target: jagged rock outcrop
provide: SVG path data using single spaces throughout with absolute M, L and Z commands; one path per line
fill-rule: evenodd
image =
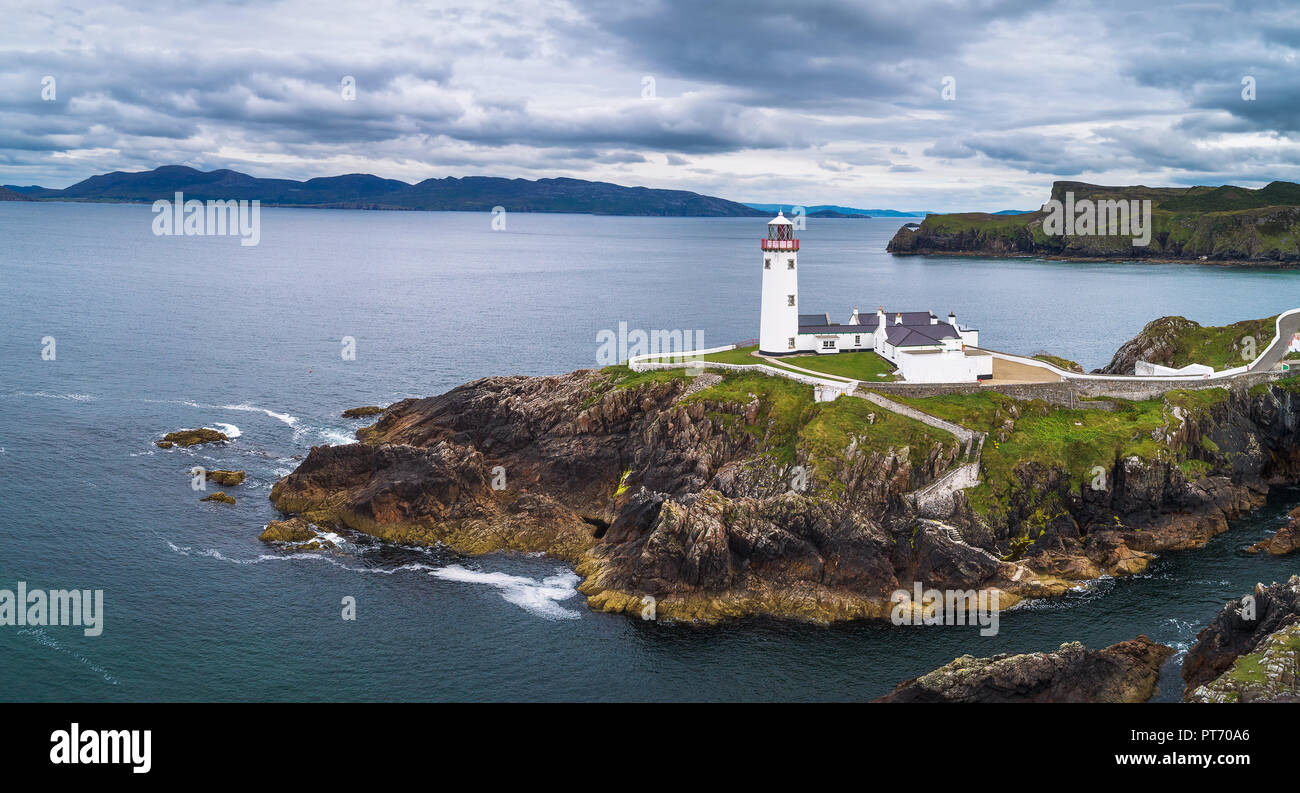
M 338 547 L 333 541 L 316 530 L 309 521 L 301 517 L 295 517 L 288 520 L 269 522 L 258 539 L 263 542 L 284 544 L 287 548 L 297 551 L 324 550 L 333 550 Z
M 951 465 L 961 450 L 954 438 L 925 449 L 871 448 L 858 437 L 822 457 L 800 444 L 787 465 L 772 448 L 787 449 L 790 417 L 829 409 L 812 405 L 811 391 L 791 408 L 789 394 L 766 399 L 727 391 L 715 399 L 708 388 L 688 395 L 688 378 L 649 379 L 633 385 L 612 384 L 605 373 L 582 371 L 558 377 L 495 377 L 473 382 L 437 397 L 396 403 L 373 426 L 357 431 L 363 444 L 315 447 L 294 473 L 276 483 L 270 496 L 277 507 L 323 525 L 339 524 L 396 542 L 444 543 L 473 554 L 497 550 L 542 551 L 571 561 L 586 578 L 581 588 L 595 608 L 638 613 L 646 596 L 656 599 L 658 616 L 706 620 L 757 612 L 824 620 L 884 615 L 891 592 L 921 579 L 928 585 L 1003 589 L 1005 605 L 1045 591 L 1034 575 L 912 520 L 902 495 L 932 481 Z M 798 476 L 808 479 L 802 491 L 790 485 Z M 784 405 L 790 415 L 776 415 L 774 405 Z
M 1183 664 L 1184 701 L 1202 702 L 1300 701 L 1300 576 L 1293 576 L 1289 581 L 1265 586 L 1259 583 L 1252 594 L 1226 605 L 1204 630 L 1198 633 L 1196 642 L 1189 650 Z
M 1095 373 L 1135 375 L 1136 362 L 1141 361 L 1172 367 L 1177 347 L 1177 340 L 1189 330 L 1200 327 L 1198 323 L 1180 316 L 1167 316 L 1149 322 L 1137 336 L 1123 344 L 1115 354 L 1110 362 Z
M 920 677 L 901 683 L 891 693 L 875 700 L 879 702 L 958 702 L 981 703 L 1035 702 L 1145 702 L 1155 693 L 1161 664 L 1174 653 L 1174 649 L 1154 642 L 1145 635 L 1098 650 L 1087 650 L 1080 642 L 1062 644 L 1057 651 L 1020 654 L 1002 654 L 987 658 L 977 658 L 967 655 Z
M 236 503 L 236 499 L 222 491 L 217 491 L 209 495 L 201 498 L 200 501 L 205 502 L 217 502 L 232 505 Z
M 1253 553 L 1267 553 L 1273 555 L 1285 555 L 1300 550 L 1300 506 L 1289 513 L 1290 521 L 1273 535 L 1262 540 L 1250 546 L 1247 550 Z

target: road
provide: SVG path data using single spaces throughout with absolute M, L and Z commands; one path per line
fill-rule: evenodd
M 1251 365 L 1251 371 L 1268 371 L 1287 355 L 1289 346 L 1289 341 L 1300 329 L 1300 312 L 1281 317 L 1279 331 L 1278 343 L 1273 345 Z

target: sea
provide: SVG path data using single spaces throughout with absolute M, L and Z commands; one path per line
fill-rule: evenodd
M 703 627 L 590 612 L 570 566 L 544 556 L 500 553 L 477 557 L 341 534 L 338 553 L 286 553 L 256 539 L 276 513 L 266 496 L 314 445 L 349 443 L 361 422 L 339 417 L 345 408 L 431 395 L 487 375 L 560 373 L 600 363 L 602 331 L 681 331 L 711 347 L 757 336 L 764 219 L 261 209 L 259 245 L 245 246 L 234 236 L 155 236 L 148 205 L 0 202 L 0 588 L 103 590 L 103 634 L 88 637 L 79 626 L 0 626 L 0 700 L 11 701 L 812 701 L 865 700 L 962 655 L 1049 650 L 1074 640 L 1096 648 L 1143 633 L 1181 651 L 1165 666 L 1157 699 L 1178 699 L 1182 653 L 1224 602 L 1297 571 L 1297 560 L 1245 554 L 1242 549 L 1282 525 L 1300 490 L 1275 490 L 1269 504 L 1199 550 L 1164 553 L 1143 575 L 1088 583 L 1061 599 L 1029 603 L 1003 614 L 995 637 L 971 628 L 849 624 L 822 626 L 759 618 Z M 984 346 L 1023 353 L 1049 352 L 1098 368 L 1150 319 L 1176 313 L 1209 325 L 1267 316 L 1300 304 L 1300 272 L 1187 264 L 893 256 L 884 251 L 899 219 L 808 219 L 800 234 L 800 310 L 846 322 L 853 310 L 930 310 L 980 329 Z M 200 502 L 188 472 L 194 466 L 247 470 L 233 505 Z M 199 426 L 218 428 L 234 439 L 228 445 L 162 450 L 152 443 L 168 431 Z

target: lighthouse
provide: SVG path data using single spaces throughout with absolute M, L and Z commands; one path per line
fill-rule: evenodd
M 760 241 L 763 260 L 759 348 L 760 353 L 776 355 L 793 353 L 797 350 L 798 318 L 797 258 L 800 241 L 794 237 L 794 224 L 780 212 L 768 224 L 766 237 Z

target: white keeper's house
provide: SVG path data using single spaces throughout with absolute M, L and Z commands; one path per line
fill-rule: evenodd
M 992 356 L 978 348 L 979 330 L 959 326 L 955 314 L 950 312 L 945 322 L 929 311 L 886 311 L 882 305 L 873 315 L 861 316 L 856 305 L 846 324 L 832 322 L 828 313 L 802 313 L 798 293 L 798 263 L 799 241 L 794 235 L 794 224 L 781 213 L 769 222 L 767 237 L 761 240 L 763 263 L 759 350 L 764 355 L 787 355 L 803 353 L 834 354 L 853 351 L 879 355 L 896 366 L 905 381 L 923 383 L 973 382 L 992 377 Z

